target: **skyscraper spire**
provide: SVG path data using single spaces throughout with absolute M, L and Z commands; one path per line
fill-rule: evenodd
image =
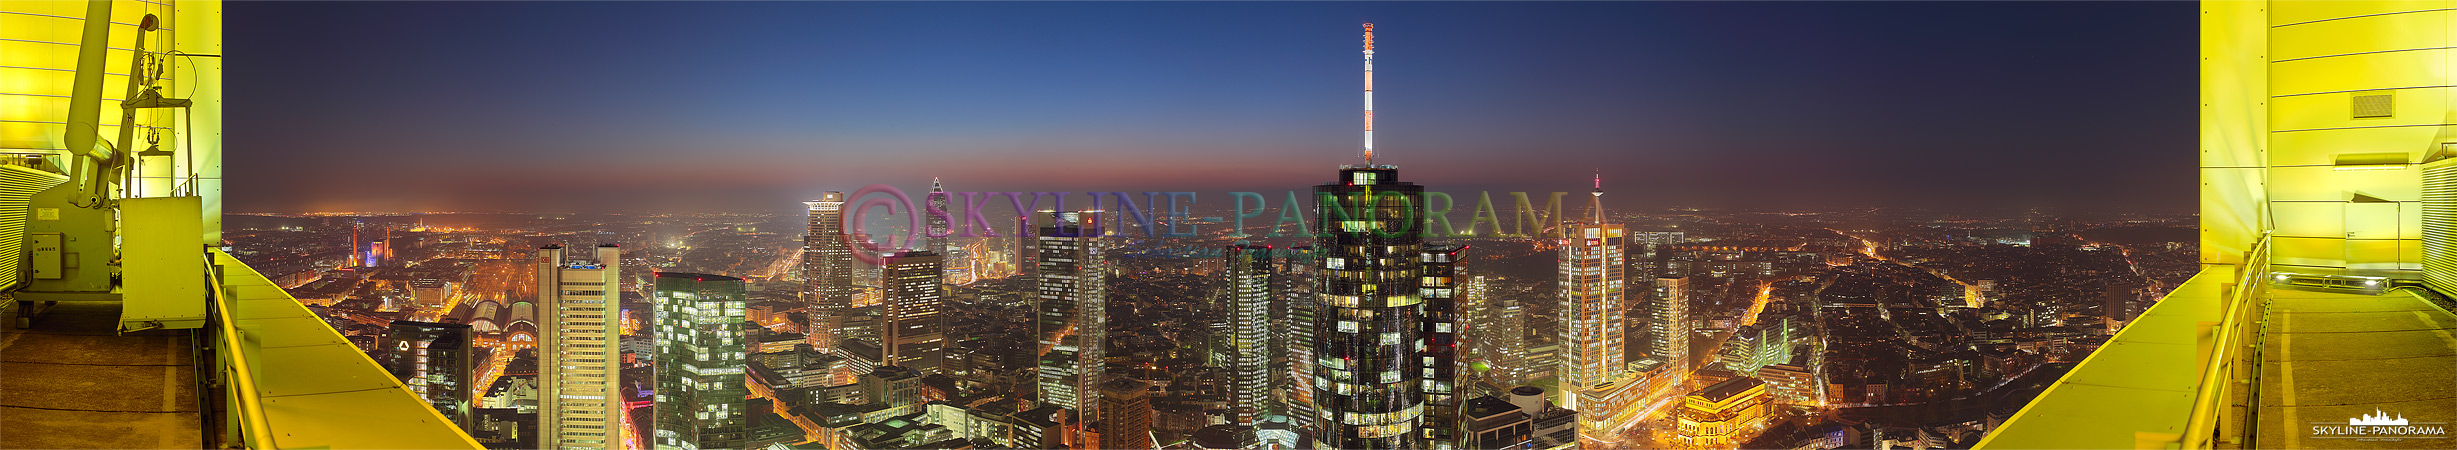
M 1600 183 L 1600 169 L 1597 169 L 1594 179 L 1594 185 L 1590 207 L 1592 218 L 1592 223 L 1597 224 L 1603 224 L 1600 201 L 1600 198 L 1603 193 Z
M 1364 23 L 1364 48 L 1363 52 L 1365 61 L 1364 126 L 1363 154 L 1367 165 L 1371 165 L 1375 156 L 1373 144 L 1373 60 L 1374 50 L 1373 23 Z
M 928 251 L 949 257 L 953 252 L 946 237 L 953 232 L 947 216 L 930 213 L 927 217 L 923 245 L 911 250 Z M 929 209 L 946 212 L 949 207 L 949 194 L 944 190 L 939 177 L 933 177 L 932 185 L 926 199 Z

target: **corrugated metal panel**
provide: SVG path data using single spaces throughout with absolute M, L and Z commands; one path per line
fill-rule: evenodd
M 0 290 L 15 289 L 24 282 L 25 273 L 23 268 L 25 235 L 31 199 L 35 194 L 67 181 L 65 176 L 15 165 L 0 165 L 0 255 L 11 255 L 16 257 L 0 258 Z
M 2424 164 L 2421 171 L 2422 184 L 2421 207 L 2423 253 L 2422 257 L 2424 278 L 2430 288 L 2444 294 L 2457 294 L 2457 159 L 2447 159 Z

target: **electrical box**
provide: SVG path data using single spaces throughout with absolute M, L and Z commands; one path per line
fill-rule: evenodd
M 28 235 L 27 250 L 30 257 L 29 267 L 32 279 L 59 279 L 63 277 L 63 235 L 59 233 L 33 233 Z
M 197 197 L 161 197 L 120 199 L 120 209 L 125 224 L 122 230 L 123 278 L 121 329 L 160 327 L 174 329 L 202 327 L 210 299 L 207 252 L 198 240 L 202 233 L 201 200 Z

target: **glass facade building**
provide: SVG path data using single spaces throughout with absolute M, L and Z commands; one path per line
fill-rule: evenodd
M 1098 442 L 1085 432 L 1090 424 L 1102 422 L 1100 388 L 1105 370 L 1106 314 L 1109 262 L 1096 215 L 1069 213 L 1055 217 L 1052 226 L 1041 229 L 1034 239 L 1036 272 L 1037 390 L 1041 403 L 1071 410 L 1074 417 L 1062 421 L 1064 443 L 1075 448 L 1097 448 Z
M 658 449 L 704 449 L 737 448 L 744 444 L 749 415 L 745 372 L 747 352 L 743 341 L 745 290 L 743 280 L 727 276 L 663 271 L 654 278 L 656 368 L 654 444 Z
M 1317 274 L 1319 323 L 1313 345 L 1317 364 L 1314 397 L 1318 409 L 1314 446 L 1324 449 L 1419 449 L 1424 411 L 1420 352 L 1423 336 L 1421 277 L 1424 254 L 1420 233 L 1423 187 L 1398 180 L 1396 167 L 1384 165 L 1343 166 L 1335 183 L 1316 186 L 1317 204 L 1315 231 L 1320 264 Z

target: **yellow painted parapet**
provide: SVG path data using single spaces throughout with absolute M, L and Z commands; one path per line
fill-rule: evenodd
M 242 334 L 247 345 L 242 356 L 249 366 L 262 428 L 271 431 L 268 439 L 248 443 L 249 448 L 413 449 L 473 449 L 484 448 L 313 313 L 259 273 L 225 253 L 213 251 L 212 262 L 223 269 L 223 291 L 229 306 L 228 321 Z
M 2193 405 L 2201 379 L 2202 360 L 2197 344 L 2205 322 L 2217 322 L 2229 297 L 2225 286 L 2236 274 L 2224 266 L 2202 271 L 2148 309 L 1975 446 L 1980 450 L 2019 449 L 2156 449 L 2180 442 L 2193 416 Z

